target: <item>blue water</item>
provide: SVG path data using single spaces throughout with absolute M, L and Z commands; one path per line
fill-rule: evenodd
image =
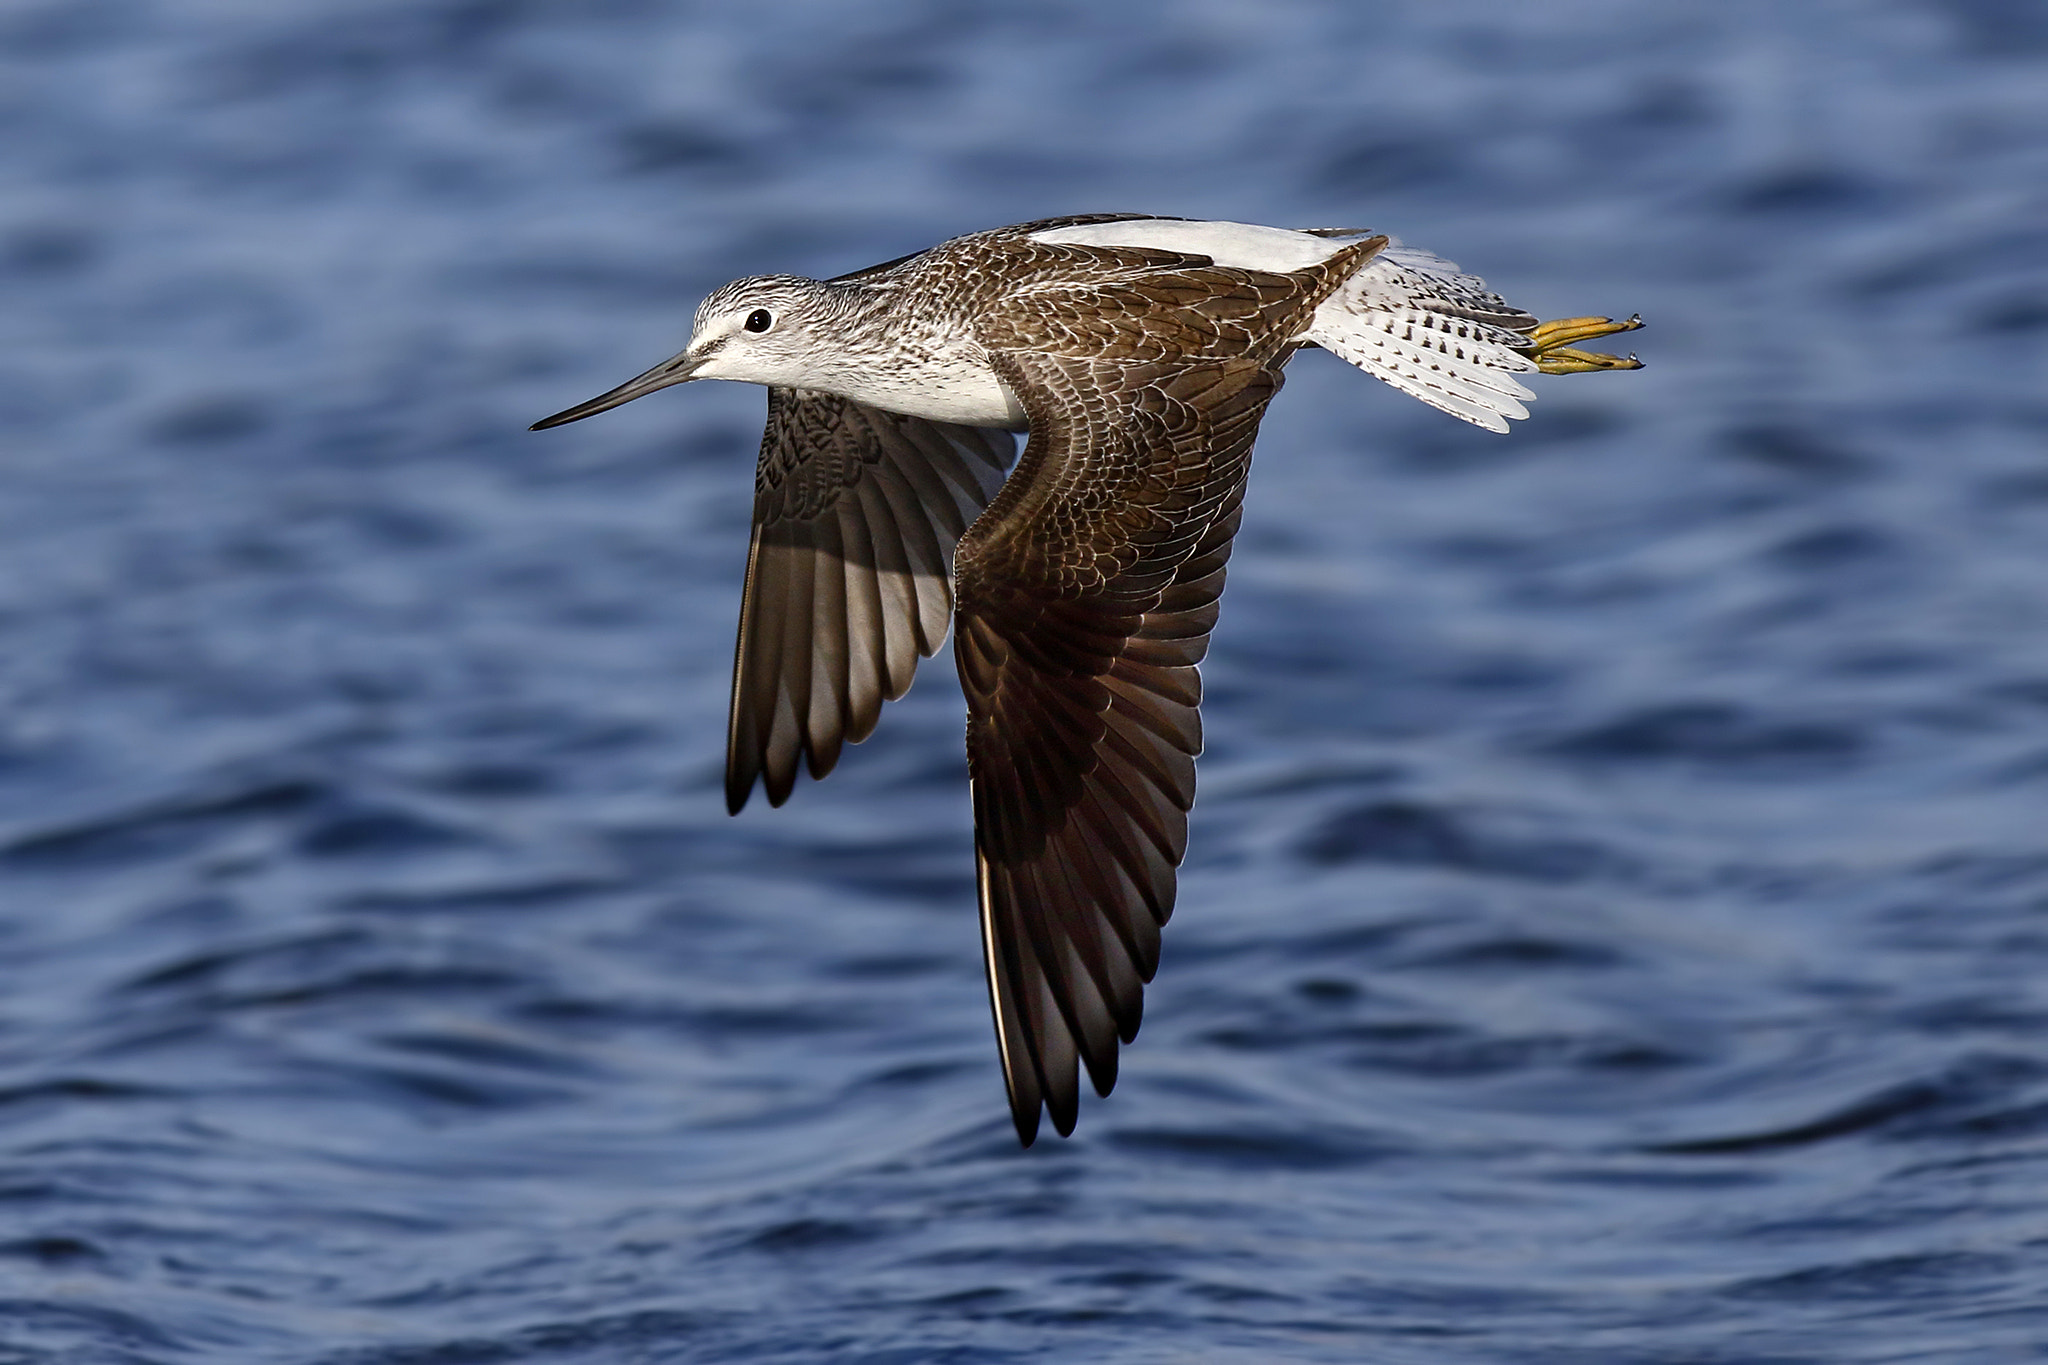
M 0 1361 L 13 1362 L 1256 1362 L 1971 1365 L 2048 1356 L 2048 13 L 2030 0 L 1442 3 L 493 0 L 19 0 L 0 9 Z M 556 433 L 522 428 L 671 354 L 706 289 L 747 271 L 835 274 L 986 225 L 1103 208 L 1386 229 L 1463 263 L 1542 316 L 1642 311 L 1644 372 L 1556 379 L 1510 438 L 1469 429 L 1311 353 L 1270 415 L 1209 673 L 1209 756 L 1166 960 L 1116 1095 L 1026 1153 L 1010 1134 L 980 978 L 957 690 L 944 657 L 828 782 L 728 820 L 718 793 L 726 687 L 761 395 L 693 385 Z

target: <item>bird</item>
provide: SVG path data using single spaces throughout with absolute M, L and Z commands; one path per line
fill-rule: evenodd
M 1637 359 L 1575 349 L 1571 343 L 1639 328 L 1641 317 L 1537 320 L 1450 263 L 1382 233 L 1103 213 L 1049 218 L 957 236 L 925 250 L 824 281 L 774 273 L 737 279 L 704 298 L 684 350 L 616 388 L 534 424 L 535 431 L 578 421 L 669 386 L 713 378 L 768 388 L 731 694 L 724 790 L 736 814 L 758 782 L 775 807 L 790 797 L 801 764 L 823 779 L 847 744 L 863 740 L 952 628 L 964 695 L 979 913 L 990 1004 L 1014 1130 L 1029 1148 L 1045 1113 L 1063 1138 L 1076 1126 L 1080 1070 L 1105 1098 L 1116 1080 L 1120 1046 L 1134 1041 L 1175 896 L 1202 741 L 1199 668 L 1215 625 L 1257 428 L 1293 354 L 1317 346 L 1454 417 L 1502 433 L 1534 396 L 1515 376 L 1641 368 Z

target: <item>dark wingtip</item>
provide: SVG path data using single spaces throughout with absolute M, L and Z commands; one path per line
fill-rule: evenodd
M 1060 1111 L 1052 1114 L 1055 1131 L 1063 1138 L 1070 1137 L 1075 1128 L 1078 1118 L 1078 1108 L 1064 1108 Z
M 724 792 L 729 815 L 737 816 L 750 800 L 759 772 L 758 764 L 749 761 L 746 752 L 740 749 L 736 733 L 729 741 L 724 783 Z

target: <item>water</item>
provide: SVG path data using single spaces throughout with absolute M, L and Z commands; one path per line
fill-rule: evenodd
M 0 490 L 0 1358 L 10 1362 L 935 1361 L 2003 1363 L 2048 1355 L 2048 606 L 2041 566 L 2048 521 L 2048 20 L 2023 0 L 1528 5 L 771 3 L 21 0 L 0 10 Z M 1645 372 L 1553 380 L 1512 438 L 1471 430 L 1310 354 L 1270 415 L 1209 676 L 1211 746 L 1167 959 L 1116 1095 L 1025 1154 L 1010 1135 L 979 976 L 957 693 L 944 657 L 828 782 L 729 821 L 717 785 L 759 392 L 693 385 L 558 433 L 521 428 L 670 354 L 705 289 L 749 270 L 833 274 L 999 222 L 1098 208 L 1384 228 L 1471 266 L 1543 316 L 1643 311 Z

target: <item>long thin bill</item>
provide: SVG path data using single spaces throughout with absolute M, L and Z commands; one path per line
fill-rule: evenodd
M 579 420 L 616 407 L 649 393 L 691 379 L 695 363 L 686 352 L 669 359 L 602 395 L 543 419 L 528 429 L 536 431 L 555 427 Z

